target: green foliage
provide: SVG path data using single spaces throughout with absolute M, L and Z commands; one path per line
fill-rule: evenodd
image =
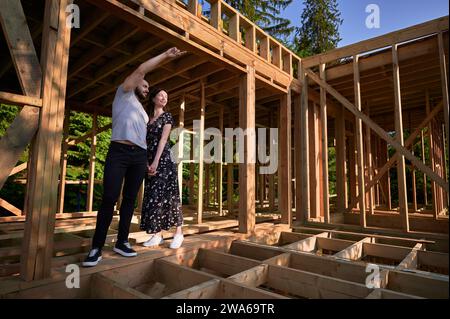
M 340 40 L 339 27 L 343 21 L 340 14 L 337 2 L 337 0 L 304 0 L 305 8 L 301 16 L 301 27 L 297 28 L 296 27 L 295 48 L 296 53 L 302 57 L 314 55 L 336 48 Z

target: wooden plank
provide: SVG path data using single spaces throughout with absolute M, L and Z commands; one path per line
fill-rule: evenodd
M 334 257 L 339 258 L 353 260 L 358 260 L 362 258 L 363 256 L 363 251 L 364 243 L 369 243 L 373 242 L 373 238 L 371 237 L 366 237 L 343 250 L 335 254 Z
M 208 250 L 200 248 L 197 255 L 197 265 L 200 269 L 205 268 L 216 272 L 221 275 L 231 276 L 254 267 L 260 264 L 260 263 L 254 260 L 221 252 L 220 251 Z
M 295 115 L 294 122 L 294 160 L 295 186 L 295 195 L 296 221 L 301 223 L 304 222 L 305 216 L 302 210 L 302 163 L 302 126 L 302 99 L 301 95 L 296 95 L 293 97 L 294 105 L 294 111 Z M 270 182 L 271 184 L 273 179 L 271 176 Z M 270 187 L 273 189 L 272 183 Z
M 254 230 L 256 221 L 255 212 L 255 157 L 256 144 L 255 137 L 255 69 L 252 67 L 247 67 L 247 74 L 243 75 L 240 81 L 239 94 L 239 120 L 240 126 L 244 131 L 249 130 L 244 138 L 244 158 L 239 165 L 239 231 L 243 233 L 248 233 Z
M 374 122 L 368 117 L 360 111 L 350 102 L 343 96 L 327 83 L 323 81 L 310 70 L 307 70 L 308 77 L 314 80 L 318 84 L 323 87 L 341 103 L 351 112 L 357 117 L 362 120 L 365 124 L 370 126 L 373 131 L 374 131 L 407 159 L 421 171 L 427 173 L 427 175 L 448 192 L 448 184 L 440 176 L 433 172 L 430 168 L 426 166 L 418 159 L 396 141 L 386 132 L 378 125 Z
M 262 264 L 234 275 L 227 278 L 228 280 L 248 286 L 253 287 L 257 287 L 264 284 L 267 280 L 268 269 L 268 265 Z
M 425 208 L 428 204 L 427 187 L 427 180 L 426 173 L 423 173 L 423 190 L 424 206 Z M 426 163 L 425 151 L 425 147 L 424 130 L 423 129 L 420 130 L 421 138 L 421 149 L 422 161 L 425 165 Z
M 25 105 L 29 106 L 42 107 L 42 99 L 34 97 L 21 95 L 5 92 L 0 92 L 0 102 L 3 102 L 7 104 L 11 104 L 21 106 L 25 106 Z
M 279 199 L 279 209 L 281 213 L 281 222 L 285 224 L 291 225 L 292 221 L 292 209 L 291 168 L 291 122 L 292 124 L 291 115 L 291 89 L 286 96 L 283 93 L 280 103 L 280 109 L 279 126 L 280 130 L 279 134 L 280 142 L 280 152 L 279 175 L 280 190 Z
M 198 182 L 197 205 L 197 223 L 200 224 L 202 223 L 203 216 L 203 184 L 204 180 L 203 176 L 204 170 L 204 131 L 206 106 L 205 93 L 205 84 L 202 80 L 200 91 L 201 96 L 200 107 L 200 128 L 198 139 L 199 139 L 198 150 L 198 163 L 199 167 L 198 172 Z M 197 138 L 197 136 L 194 137 Z
M 327 107 L 326 90 L 321 87 L 320 90 L 320 103 L 321 125 L 322 131 L 321 135 L 322 139 L 321 141 L 322 145 L 322 178 L 323 190 L 322 194 L 323 210 L 324 220 L 326 224 L 331 222 L 330 214 L 329 201 L 329 196 L 328 163 L 328 132 L 327 111 Z M 322 63 L 319 67 L 319 75 L 322 80 L 326 81 L 326 65 Z
M 219 206 L 218 208 L 219 216 L 222 216 L 223 212 L 223 147 L 220 147 L 219 152 L 220 163 L 217 164 L 217 171 L 216 175 L 217 181 L 217 201 Z M 221 132 L 222 136 L 224 136 L 224 107 L 222 104 L 219 109 L 219 129 Z M 223 139 L 221 136 L 221 145 L 223 145 Z
M 336 196 L 337 194 L 336 203 L 336 212 L 339 213 L 345 211 L 347 205 L 346 184 L 346 173 L 345 175 L 346 167 L 346 162 L 345 164 L 346 156 L 346 143 L 345 128 L 344 107 L 341 106 L 336 118 L 335 119 L 336 155 Z
M 356 139 L 357 159 L 358 181 L 358 189 L 360 196 L 359 202 L 360 218 L 360 225 L 363 229 L 367 226 L 366 219 L 365 191 L 364 170 L 364 154 L 362 126 L 362 122 L 361 118 L 357 117 L 356 120 Z M 360 113 L 362 108 L 361 101 L 361 89 L 359 67 L 359 56 L 355 55 L 353 58 L 354 76 L 355 107 Z
M 438 299 L 448 299 L 449 295 L 449 283 L 448 278 L 434 278 L 421 274 L 415 274 L 396 271 L 389 271 L 389 280 L 386 289 L 392 290 L 425 298 Z
M 35 168 L 29 178 L 34 180 L 27 205 L 27 217 L 23 243 L 23 258 L 21 262 L 21 275 L 24 280 L 41 279 L 49 276 L 51 271 L 51 261 L 53 249 L 53 237 L 57 198 L 59 161 L 61 154 L 61 144 L 64 113 L 68 58 L 70 41 L 70 28 L 65 24 L 67 0 L 47 0 L 44 16 L 42 62 L 44 72 L 43 91 L 43 105 L 39 123 L 40 123 L 35 145 L 32 164 Z
M 21 88 L 25 95 L 34 98 L 40 98 L 42 77 L 41 68 L 36 53 L 23 9 L 21 3 L 13 0 L 2 0 L 0 3 L 0 20 L 5 37 Z M 0 152 L 2 155 L 0 162 L 0 190 L 9 176 L 9 174 L 16 164 L 34 135 L 38 127 L 39 115 L 39 108 L 28 106 L 24 106 L 0 140 Z
M 23 163 L 13 168 L 12 170 L 9 174 L 9 176 L 12 176 L 28 168 L 26 167 L 28 166 L 26 162 L 24 163 Z
M 284 249 L 297 250 L 297 251 L 312 252 L 316 250 L 317 250 L 317 238 L 321 237 L 325 237 L 325 238 L 329 236 L 329 232 L 325 232 L 315 235 L 313 235 L 310 237 L 296 242 L 283 246 Z
M 212 280 L 205 282 L 178 292 L 165 297 L 162 299 L 211 299 L 216 298 L 220 284 L 221 283 L 219 279 L 212 279 Z
M 394 88 L 395 98 L 395 138 L 402 148 L 404 146 L 403 131 L 402 108 L 400 77 L 400 72 L 398 56 L 398 45 L 394 44 L 392 47 L 393 61 Z M 398 196 L 399 196 L 400 215 L 402 218 L 402 225 L 405 232 L 409 232 L 408 207 L 406 176 L 405 156 L 400 155 L 397 161 Z
M 331 298 L 336 299 L 359 298 L 364 298 L 372 291 L 364 285 L 343 280 L 298 270 L 285 268 L 273 265 L 269 265 L 268 280 L 267 285 L 272 288 L 297 296 L 316 299 L 324 299 Z
M 63 127 L 63 134 L 62 153 L 60 161 L 60 174 L 59 179 L 60 177 L 58 193 L 57 213 L 62 214 L 64 213 L 64 207 L 65 193 L 66 181 L 67 169 L 68 153 L 67 155 L 68 148 L 67 141 L 68 141 L 70 121 L 70 109 L 66 108 Z
M 309 154 L 310 190 L 310 218 L 314 220 L 320 220 L 321 208 L 321 204 L 320 177 L 321 173 L 320 166 L 320 143 L 319 112 L 319 108 L 317 104 L 313 102 L 309 104 Z
M 21 216 L 22 215 L 22 211 L 16 207 L 5 200 L 0 198 L 0 207 L 1 207 L 7 210 L 17 216 Z
M 183 161 L 182 163 L 184 149 L 185 139 L 183 131 L 184 130 L 185 114 L 186 100 L 185 95 L 182 95 L 179 105 L 179 121 L 178 119 L 179 124 L 178 126 L 180 130 L 178 144 L 179 144 L 178 151 L 178 160 L 179 162 L 177 166 L 178 176 L 178 182 L 179 192 L 181 204 L 182 206 L 183 190 Z
M 417 269 L 418 263 L 418 258 L 417 254 L 418 250 L 420 250 L 425 249 L 425 245 L 421 243 L 417 243 L 411 251 L 400 263 L 400 264 L 395 268 L 399 270 L 406 269 Z
M 442 31 L 448 30 L 449 21 L 449 17 L 447 16 L 433 20 L 394 32 L 357 43 L 333 50 L 311 57 L 303 59 L 304 66 L 307 68 L 317 65 L 321 63 L 326 63 L 344 57 L 352 56 L 359 53 L 366 52 L 392 45 L 392 43 L 399 43 L 418 38 Z
M 97 135 L 97 130 L 98 124 L 97 119 L 97 115 L 95 112 L 92 118 L 93 122 L 91 140 L 91 146 L 89 164 L 89 175 L 87 195 L 87 202 L 86 211 L 91 212 L 93 208 L 94 195 L 95 177 L 95 167 L 96 157 Z

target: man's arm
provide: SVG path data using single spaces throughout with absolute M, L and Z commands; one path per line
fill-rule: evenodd
M 123 90 L 126 92 L 133 91 L 140 83 L 144 78 L 147 73 L 153 70 L 161 63 L 165 60 L 169 58 L 174 58 L 182 55 L 186 53 L 181 51 L 174 47 L 159 55 L 143 63 L 130 75 L 126 78 L 123 84 Z

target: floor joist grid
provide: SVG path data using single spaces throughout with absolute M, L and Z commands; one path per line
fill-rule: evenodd
M 120 259 L 108 255 L 101 269 L 90 269 L 82 274 L 83 289 L 72 298 L 132 298 L 145 299 L 149 298 L 214 299 L 255 298 L 259 299 L 300 298 L 305 299 L 390 298 L 448 298 L 448 251 L 428 249 L 436 243 L 432 240 L 408 239 L 378 235 L 373 237 L 362 234 L 340 231 L 319 232 L 313 228 L 305 228 L 303 233 L 289 231 L 284 225 L 261 224 L 257 226 L 258 231 L 251 237 L 229 231 L 214 232 L 210 234 L 189 236 L 186 247 L 176 252 L 166 249 L 138 250 L 144 255 L 133 261 Z M 56 293 L 65 298 L 69 292 L 64 287 L 62 279 L 44 284 L 35 283 L 35 287 L 7 293 L 2 297 L 17 298 L 41 295 L 51 297 Z M 378 275 L 370 277 L 376 265 L 379 270 Z M 264 236 L 270 231 L 273 236 Z

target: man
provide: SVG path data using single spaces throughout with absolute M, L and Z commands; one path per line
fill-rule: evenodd
M 149 92 L 149 84 L 144 78 L 147 73 L 153 70 L 166 59 L 178 57 L 185 53 L 173 48 L 143 63 L 130 75 L 126 78 L 122 85 L 117 89 L 112 108 L 112 133 L 111 142 L 105 164 L 103 184 L 104 188 L 101 206 L 97 215 L 97 222 L 91 250 L 82 265 L 86 267 L 96 266 L 102 258 L 102 250 L 113 215 L 113 210 L 118 198 L 123 182 L 123 198 L 120 210 L 120 216 L 118 237 L 113 251 L 125 257 L 133 257 L 137 255 L 128 242 L 129 229 L 134 209 L 134 205 L 138 191 L 143 181 L 147 168 L 147 154 L 146 135 L 149 118 L 142 104 Z

